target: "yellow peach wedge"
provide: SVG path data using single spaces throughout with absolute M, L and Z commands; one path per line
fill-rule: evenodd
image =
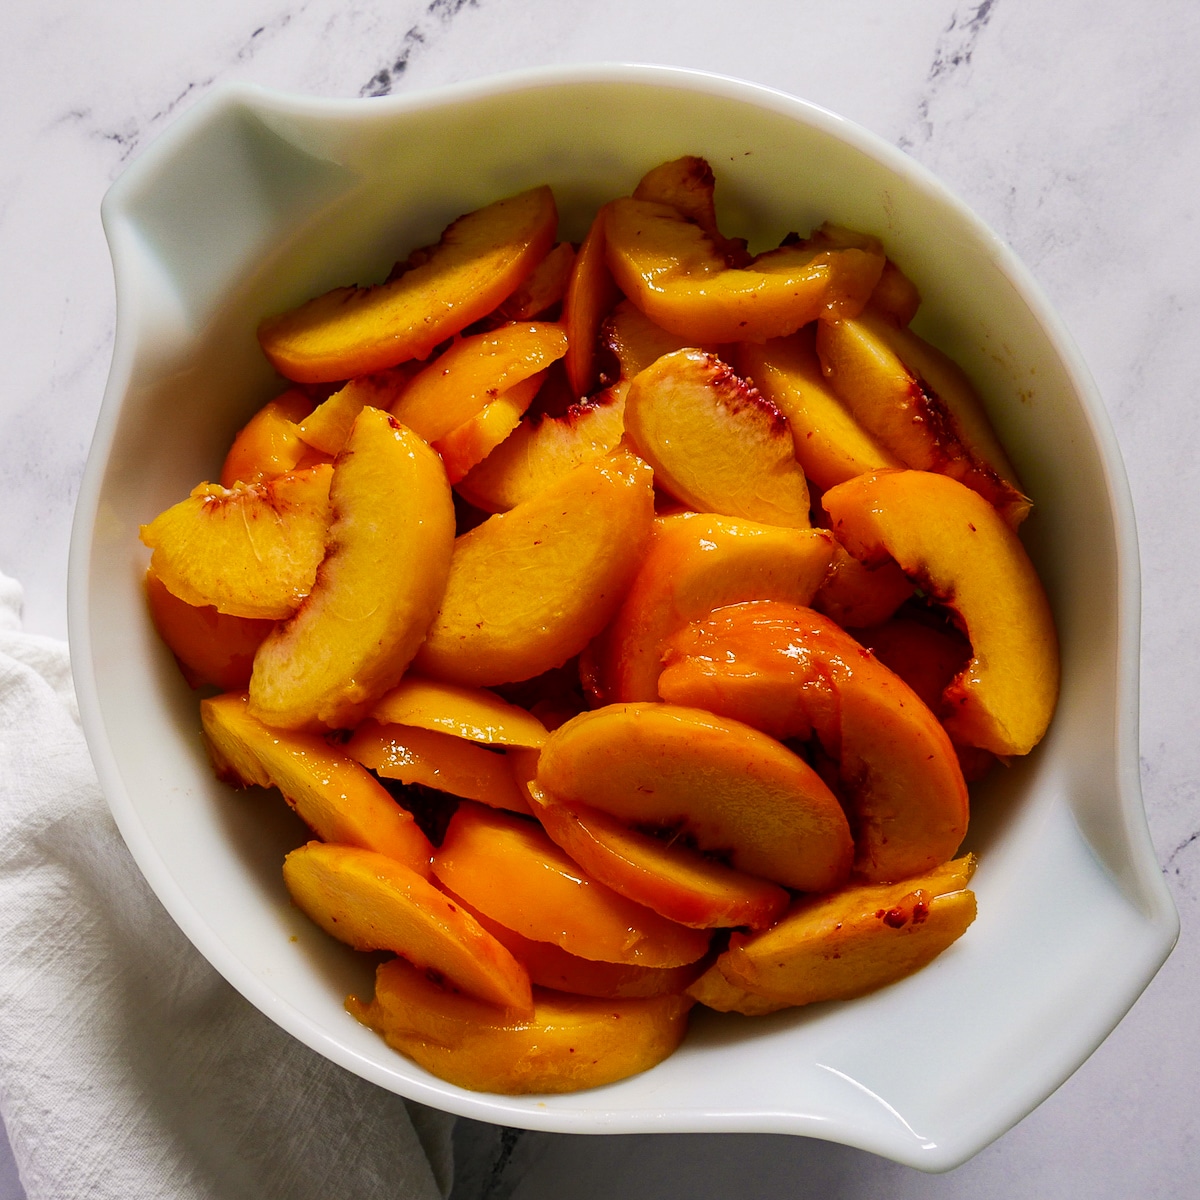
M 300 436 L 298 426 L 312 411 L 313 404 L 303 391 L 294 387 L 264 405 L 237 434 L 226 456 L 219 480 L 222 487 L 231 488 L 238 483 L 254 483 L 293 471 L 300 465 L 308 448 Z
M 620 380 L 629 381 L 665 354 L 688 348 L 701 349 L 711 353 L 717 352 L 714 345 L 696 346 L 693 340 L 671 333 L 657 325 L 627 300 L 622 300 L 611 312 L 601 327 L 600 337 L 603 348 L 616 359 Z
M 267 357 L 283 376 L 301 382 L 332 382 L 380 371 L 414 358 L 425 358 L 438 344 L 489 313 L 520 285 L 552 247 L 558 215 L 551 189 L 542 186 L 495 203 L 459 218 L 443 232 L 440 242 L 392 281 L 371 287 L 342 287 L 260 323 L 258 338 Z
M 914 585 L 894 561 L 886 558 L 866 564 L 849 554 L 838 542 L 834 548 L 829 573 L 812 600 L 812 607 L 829 617 L 842 627 L 853 629 L 877 625 L 891 617 L 915 592 Z
M 539 748 L 545 741 L 547 729 L 537 716 L 485 689 L 461 686 L 422 678 L 410 673 L 377 703 L 370 716 L 382 724 L 401 724 L 452 734 L 458 737 L 498 747 Z
M 432 444 L 443 460 L 449 482 L 455 485 L 517 429 L 524 415 L 536 396 L 545 376 L 543 372 L 521 381 L 500 394 L 472 417 Z
M 278 627 L 258 649 L 250 685 L 250 709 L 267 724 L 283 728 L 350 726 L 399 680 L 420 644 L 441 600 L 453 546 L 455 514 L 441 459 L 419 438 L 380 410 L 366 407 L 358 417 L 343 451 L 336 461 L 330 499 L 334 514 L 325 554 L 311 595 L 293 618 Z
M 418 364 L 409 362 L 389 370 L 352 379 L 324 401 L 298 425 L 299 436 L 311 449 L 333 456 L 341 452 L 357 417 L 365 406 L 388 410 L 415 374 Z
M 990 504 L 971 489 L 946 476 L 914 471 L 867 474 L 826 492 L 823 500 L 835 532 L 854 556 L 866 562 L 889 556 L 932 597 L 949 608 L 971 644 L 972 658 L 943 695 L 942 710 L 945 727 L 958 742 L 1002 755 L 1025 754 L 1045 735 L 1057 701 L 1059 678 L 1058 645 L 1053 616 L 1038 575 L 1019 539 Z
M 788 1001 L 759 995 L 730 982 L 720 970 L 717 960 L 686 989 L 688 995 L 705 1006 L 719 1012 L 734 1012 L 748 1016 L 763 1016 L 792 1006 Z
M 526 321 L 537 318 L 562 301 L 565 296 L 576 258 L 575 248 L 568 242 L 559 242 L 538 264 L 534 270 L 499 307 L 494 315 L 498 323 L 513 321 Z
M 699 156 L 684 156 L 653 167 L 639 182 L 633 193 L 633 200 L 652 202 L 671 206 L 683 217 L 697 225 L 712 241 L 715 248 L 725 259 L 728 266 L 742 266 L 750 259 L 744 239 L 726 239 L 718 229 L 715 207 L 715 177 L 708 162 Z
M 577 401 L 590 393 L 596 381 L 595 361 L 597 336 L 602 320 L 620 297 L 606 261 L 605 253 L 606 241 L 605 234 L 607 205 L 597 213 L 575 261 L 563 303 L 563 322 L 569 342 L 564 361 L 569 384 Z

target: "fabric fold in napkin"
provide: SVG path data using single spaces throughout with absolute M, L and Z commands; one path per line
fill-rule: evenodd
M 330 1197 L 432 1200 L 450 1193 L 452 1117 L 410 1103 L 331 1064 L 277 1028 L 230 987 L 186 940 L 149 890 L 124 846 L 103 799 L 79 725 L 65 643 L 20 631 L 20 586 L 0 575 L 0 1108 L 29 1200 L 135 1200 L 140 1197 L 326 1200 Z

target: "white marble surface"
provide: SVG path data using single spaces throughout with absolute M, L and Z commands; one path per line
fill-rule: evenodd
M 129 160 L 179 113 L 221 81 L 244 80 L 311 94 L 348 97 L 419 88 L 528 65 L 605 60 L 646 61 L 709 69 L 773 85 L 843 113 L 902 147 L 940 175 L 1015 247 L 1058 307 L 1095 374 L 1124 452 L 1139 521 L 1144 577 L 1142 776 L 1152 835 L 1184 924 L 1179 947 L 1119 1029 L 1056 1095 L 968 1165 L 934 1179 L 852 1150 L 798 1139 L 705 1136 L 587 1139 L 548 1135 L 522 1137 L 493 1197 L 790 1200 L 806 1197 L 1182 1197 L 1200 1158 L 1200 1045 L 1194 1033 L 1200 950 L 1195 931 L 1200 873 L 1200 740 L 1186 734 L 1198 705 L 1200 544 L 1193 498 L 1200 484 L 1200 410 L 1193 395 L 1200 338 L 1200 97 L 1194 83 L 1200 52 L 1200 10 L 1187 0 L 1137 7 L 1111 0 L 984 0 L 980 4 L 940 0 L 607 0 L 212 0 L 208 3 L 46 0 L 0 9 L 0 354 L 7 367 L 0 391 L 0 568 L 26 584 L 28 627 L 65 637 L 65 565 L 71 510 L 105 379 L 113 332 L 113 288 L 97 210 L 104 191 Z M 0 1142 L 0 1200 L 23 1194 Z

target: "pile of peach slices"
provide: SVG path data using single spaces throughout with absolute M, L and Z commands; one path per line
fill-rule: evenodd
M 953 943 L 974 919 L 973 855 L 957 856 L 968 825 L 968 781 L 1040 741 L 1058 695 L 1058 644 L 1044 592 L 1015 531 L 1030 507 L 963 371 L 908 328 L 920 298 L 876 238 L 830 224 L 758 255 L 717 230 L 709 165 L 691 156 L 651 169 L 631 195 L 602 206 L 581 246 L 556 241 L 557 213 L 550 188 L 537 188 L 464 215 L 375 286 L 340 288 L 260 324 L 261 348 L 290 385 L 239 432 L 220 475 L 145 526 L 150 612 L 192 686 L 209 686 L 201 724 L 218 776 L 236 786 L 275 786 L 318 838 L 287 855 L 282 874 L 296 905 L 331 935 L 362 951 L 387 951 L 372 1000 L 347 999 L 348 1010 L 425 1069 L 463 1088 L 511 1093 L 567 1091 L 611 1082 L 657 1064 L 681 1042 L 693 1004 L 750 1015 L 863 994 L 914 973 Z

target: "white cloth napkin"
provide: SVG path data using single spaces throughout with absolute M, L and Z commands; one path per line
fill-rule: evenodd
M 225 983 L 179 932 L 141 878 L 107 810 L 81 733 L 65 644 L 20 631 L 20 586 L 0 574 L 0 1109 L 29 1200 L 240 1199 L 436 1200 L 450 1191 L 452 1117 L 413 1105 L 346 1072 L 284 1034 Z

